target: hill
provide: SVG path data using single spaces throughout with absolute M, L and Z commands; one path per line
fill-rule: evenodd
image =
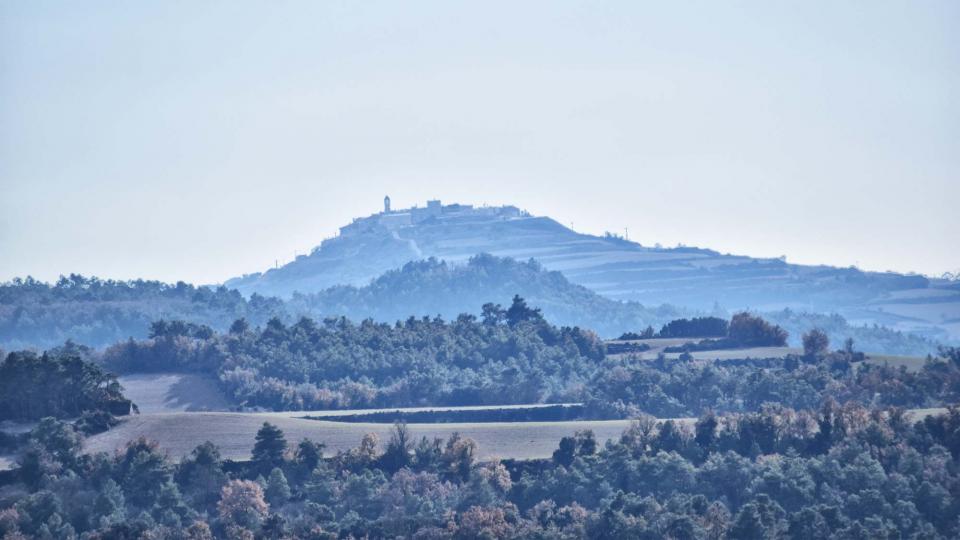
M 480 314 L 479 306 L 491 302 L 508 305 L 514 295 L 518 294 L 543 311 L 544 317 L 554 325 L 586 327 L 609 339 L 629 331 L 639 331 L 649 326 L 659 329 L 666 322 L 695 313 L 690 310 L 664 304 L 656 307 L 649 307 L 634 301 L 612 300 L 585 287 L 570 282 L 562 272 L 548 270 L 535 260 L 521 261 L 481 253 L 458 265 L 434 259 L 409 262 L 399 269 L 388 271 L 365 286 L 337 286 L 312 294 L 295 293 L 288 303 L 288 312 L 316 317 L 343 316 L 355 320 L 370 319 L 391 323 L 412 316 L 442 316 L 450 321 L 462 313 Z M 850 324 L 843 316 L 804 313 L 787 309 L 762 314 L 788 330 L 791 344 L 799 347 L 801 335 L 815 327 L 823 329 L 837 346 L 849 337 L 866 351 L 922 356 L 936 351 L 936 344 L 921 337 L 880 327 Z M 712 312 L 725 318 L 730 313 Z
M 49 348 L 71 340 L 90 346 L 104 346 L 124 339 L 146 337 L 151 322 L 161 319 L 177 319 L 225 330 L 234 320 L 243 317 L 255 324 L 263 324 L 273 316 L 284 314 L 283 301 L 252 295 L 248 300 L 234 290 L 193 286 L 185 283 L 168 284 L 155 281 L 114 281 L 70 274 L 52 285 L 28 278 L 0 284 L 0 345 L 9 350 L 24 348 Z
M 838 313 L 855 324 L 877 324 L 944 341 L 960 340 L 960 282 L 914 275 L 863 271 L 853 268 L 795 265 L 780 259 L 761 259 L 720 253 L 706 249 L 683 247 L 669 248 L 649 247 L 614 236 L 596 236 L 578 233 L 547 217 L 532 216 L 511 206 L 478 208 L 458 204 L 444 205 L 432 200 L 427 207 L 377 213 L 341 228 L 339 236 L 325 240 L 311 252 L 280 268 L 228 280 L 226 285 L 248 295 L 254 293 L 291 298 L 295 292 L 315 293 L 336 285 L 364 286 L 385 272 L 402 267 L 407 262 L 433 257 L 451 262 L 463 262 L 480 253 L 539 261 L 547 270 L 560 271 L 567 279 L 611 299 L 635 301 L 648 305 L 670 304 L 704 311 L 749 309 L 759 311 L 793 310 L 807 312 Z
M 406 318 L 439 315 L 450 321 L 462 313 L 481 315 L 481 306 L 489 302 L 507 305 L 517 293 L 542 310 L 545 318 L 554 325 L 588 327 L 607 339 L 651 326 L 656 329 L 675 318 L 693 315 L 696 311 L 664 305 L 651 308 L 636 302 L 610 299 L 569 281 L 562 272 L 548 270 L 534 260 L 522 262 L 483 253 L 456 264 L 432 259 L 409 262 L 399 269 L 389 271 L 364 286 L 337 286 L 312 294 L 295 293 L 288 301 L 253 294 L 248 300 L 235 290 L 145 281 L 122 282 L 72 275 L 52 285 L 28 279 L 0 285 L 0 346 L 9 350 L 28 347 L 41 349 L 56 346 L 68 340 L 99 348 L 128 338 L 141 339 L 148 336 L 151 322 L 161 319 L 178 319 L 224 331 L 241 316 L 254 326 L 261 326 L 274 316 L 290 324 L 302 316 L 321 318 L 344 316 L 354 320 L 372 319 L 389 324 Z M 798 347 L 801 335 L 815 326 L 825 330 L 836 345 L 851 337 L 863 351 L 890 354 L 923 356 L 936 350 L 936 344 L 925 338 L 876 326 L 853 325 L 841 316 L 785 310 L 762 314 L 789 331 L 791 344 Z M 726 317 L 731 313 L 714 310 L 709 313 Z
M 337 286 L 312 294 L 295 293 L 289 304 L 290 311 L 318 316 L 343 316 L 355 320 L 370 318 L 384 322 L 393 322 L 413 316 L 441 316 L 449 320 L 463 313 L 480 314 L 479 306 L 489 302 L 509 305 L 514 295 L 520 295 L 532 305 L 542 309 L 546 319 L 556 325 L 590 328 L 603 336 L 615 336 L 625 331 L 645 328 L 649 325 L 659 326 L 682 315 L 682 311 L 665 304 L 657 308 L 648 308 L 636 302 L 621 302 L 604 297 L 582 286 L 571 283 L 561 272 L 545 270 L 537 261 L 519 262 L 513 259 L 481 254 L 468 259 L 464 264 L 453 264 L 434 259 L 409 262 L 399 269 L 388 271 L 363 287 Z

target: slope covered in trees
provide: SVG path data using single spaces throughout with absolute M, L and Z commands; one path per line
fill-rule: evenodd
M 628 332 L 640 333 L 649 326 L 656 328 L 691 312 L 672 306 L 647 307 L 635 302 L 614 301 L 570 282 L 562 273 L 547 270 L 535 261 L 523 262 L 481 254 L 458 265 L 432 259 L 412 262 L 361 287 L 337 286 L 315 294 L 295 295 L 288 301 L 255 295 L 247 299 L 234 290 L 144 281 L 121 282 L 71 275 L 50 286 L 28 278 L 0 285 L 0 345 L 9 350 L 31 347 L 43 350 L 70 340 L 90 346 L 103 347 L 127 338 L 141 339 L 148 336 L 151 324 L 160 319 L 186 321 L 224 332 L 236 318 L 244 318 L 253 325 L 263 325 L 273 316 L 290 325 L 304 315 L 318 320 L 333 316 L 390 323 L 412 316 L 442 316 L 449 320 L 464 312 L 481 316 L 480 306 L 490 301 L 507 304 L 516 293 L 542 309 L 545 319 L 556 325 L 590 328 L 606 339 Z M 791 344 L 798 347 L 800 335 L 815 326 L 824 329 L 836 344 L 852 337 L 863 350 L 876 353 L 923 356 L 936 350 L 936 344 L 923 338 L 881 327 L 851 325 L 840 315 L 818 315 L 787 310 L 761 314 L 786 329 L 793 336 Z M 706 335 L 712 335 L 716 329 L 702 328 Z
M 649 306 L 668 304 L 709 312 L 717 305 L 729 312 L 745 310 L 773 311 L 789 306 L 806 311 L 841 314 L 849 319 L 915 333 L 941 341 L 960 340 L 960 328 L 954 323 L 960 316 L 960 284 L 955 280 L 847 268 L 791 264 L 781 258 L 755 258 L 690 247 L 644 246 L 614 235 L 597 236 L 579 233 L 548 217 L 527 215 L 504 208 L 477 208 L 455 204 L 445 205 L 436 215 L 404 225 L 383 223 L 390 215 L 378 214 L 356 220 L 338 236 L 326 240 L 314 250 L 282 267 L 230 280 L 225 284 L 246 294 L 259 293 L 287 298 L 297 291 L 308 295 L 342 283 L 362 287 L 388 270 L 400 268 L 404 263 L 431 257 L 459 262 L 481 253 L 540 261 L 547 269 L 562 272 L 567 279 L 610 299 L 637 301 Z
M 0 421 L 33 422 L 46 417 L 79 419 L 77 425 L 81 430 L 90 433 L 104 430 L 114 424 L 113 415 L 125 415 L 130 412 L 131 404 L 122 394 L 120 385 L 115 376 L 105 371 L 98 365 L 68 350 L 61 349 L 49 351 L 40 355 L 30 351 L 11 352 L 0 363 Z
M 612 300 L 571 282 L 560 272 L 547 270 L 537 261 L 518 262 L 512 259 L 483 254 L 470 258 L 463 264 L 452 264 L 434 259 L 411 262 L 396 270 L 389 271 L 363 287 L 338 286 L 313 294 L 295 294 L 288 303 L 290 312 L 305 314 L 315 317 L 342 316 L 356 320 L 368 318 L 383 322 L 401 320 L 410 315 L 455 317 L 462 312 L 480 315 L 477 307 L 490 300 L 505 303 L 516 293 L 543 310 L 544 317 L 553 324 L 589 328 L 608 339 L 630 331 L 639 334 L 648 326 L 659 328 L 690 312 L 686 309 L 668 305 L 649 307 L 636 302 Z M 814 326 L 824 329 L 836 344 L 852 337 L 863 350 L 880 353 L 923 356 L 936 350 L 937 344 L 921 337 L 876 326 L 852 326 L 840 315 L 819 315 L 787 310 L 760 314 L 785 328 L 793 337 L 792 345 L 800 345 L 799 336 Z M 685 335 L 700 337 L 725 334 L 725 327 L 693 326 Z M 680 330 L 667 329 L 663 337 L 680 336 Z M 696 319 L 708 323 L 713 319 Z
M 754 414 L 702 415 L 693 427 L 641 417 L 616 440 L 602 447 L 588 430 L 562 439 L 551 461 L 521 462 L 477 461 L 477 443 L 456 434 L 445 440 L 414 439 L 401 423 L 386 442 L 368 434 L 353 449 L 324 457 L 322 441 L 288 441 L 282 431 L 266 423 L 257 435 L 252 461 L 242 464 L 224 462 L 216 446 L 201 443 L 185 461 L 175 465 L 155 444 L 143 439 L 132 441 L 114 454 L 81 455 L 79 435 L 69 426 L 49 419 L 32 432 L 17 487 L 0 500 L 0 532 L 6 538 L 188 538 L 262 538 L 573 539 L 578 538 L 765 539 L 956 538 L 960 533 L 960 437 L 960 410 L 916 421 L 903 411 L 830 403 L 814 411 L 770 406 Z
M 207 329 L 167 324 L 149 340 L 124 342 L 108 349 L 102 357 L 107 367 L 122 372 L 165 371 L 203 371 L 217 375 L 230 394 L 246 405 L 283 409 L 352 408 L 411 405 L 534 403 L 549 400 L 564 401 L 583 384 L 603 357 L 603 344 L 592 331 L 549 325 L 538 311 L 517 297 L 508 309 L 487 304 L 483 319 L 464 314 L 449 322 L 439 318 L 410 318 L 392 325 L 365 320 L 358 324 L 342 318 L 318 322 L 304 317 L 290 326 L 275 318 L 262 327 L 252 327 L 240 319 L 225 333 L 208 333 Z
M 338 286 L 313 294 L 295 294 L 289 303 L 292 311 L 320 316 L 343 316 L 356 320 L 368 318 L 384 322 L 403 320 L 410 316 L 442 316 L 450 320 L 462 313 L 480 314 L 476 309 L 488 302 L 507 304 L 514 295 L 519 295 L 542 310 L 546 319 L 558 326 L 578 326 L 590 328 L 602 336 L 614 336 L 628 329 L 662 324 L 678 317 L 684 311 L 667 305 L 649 308 L 635 302 L 620 302 L 603 297 L 584 287 L 572 283 L 559 272 L 546 270 L 536 261 L 519 262 L 513 259 L 481 254 L 471 258 L 463 264 L 452 264 L 434 259 L 411 262 L 396 270 L 389 271 L 362 287 Z
M 485 303 L 481 318 L 464 314 L 449 322 L 440 318 L 411 318 L 391 325 L 365 320 L 357 324 L 341 317 L 317 322 L 306 317 L 291 326 L 275 319 L 258 328 L 238 319 L 225 334 L 204 327 L 175 323 L 156 324 L 150 340 L 121 342 L 105 351 L 102 362 L 120 373 L 152 371 L 199 371 L 216 375 L 227 393 L 241 404 L 277 409 L 363 408 L 432 405 L 471 405 L 585 401 L 594 417 L 623 418 L 642 412 L 670 417 L 698 415 L 706 410 L 756 411 L 767 401 L 797 408 L 817 407 L 827 399 L 912 407 L 942 406 L 960 400 L 960 366 L 955 359 L 933 359 L 916 371 L 865 364 L 853 349 L 831 352 L 825 346 L 809 354 L 757 360 L 693 361 L 644 360 L 629 354 L 606 357 L 604 344 L 590 331 L 574 327 L 556 327 L 547 322 L 538 310 L 517 296 L 508 308 Z M 730 346 L 782 344 L 787 336 L 783 329 L 755 316 L 743 313 L 734 315 L 726 336 L 712 341 Z
M 283 314 L 283 302 L 254 295 L 248 301 L 236 291 L 223 288 L 196 287 L 182 282 L 172 285 L 154 281 L 112 281 L 72 274 L 51 285 L 28 278 L 0 284 L 0 343 L 9 350 L 30 347 L 42 349 L 56 346 L 70 340 L 87 345 L 101 347 L 125 339 L 146 337 L 150 324 L 159 319 L 177 319 L 226 329 L 233 320 L 244 317 L 260 325 L 273 316 Z

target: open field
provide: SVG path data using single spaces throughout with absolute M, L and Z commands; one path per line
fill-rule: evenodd
M 729 349 L 698 351 L 690 352 L 694 359 L 701 360 L 724 360 L 745 359 L 782 358 L 789 354 L 803 354 L 802 349 L 787 347 L 755 347 L 751 348 Z M 666 353 L 667 359 L 678 359 L 681 353 Z
M 84 445 L 87 452 L 112 452 L 130 440 L 142 436 L 158 441 L 174 460 L 179 460 L 204 441 L 211 441 L 219 447 L 224 458 L 235 460 L 248 460 L 257 431 L 266 420 L 280 427 L 291 445 L 306 437 L 327 445 L 326 455 L 356 447 L 365 433 L 377 433 L 385 443 L 392 428 L 392 424 L 346 423 L 305 419 L 301 416 L 322 414 L 318 411 L 302 412 L 278 413 L 233 413 L 229 412 L 144 414 L 130 417 L 109 431 L 89 438 Z M 562 438 L 582 429 L 592 429 L 601 444 L 610 439 L 616 439 L 629 424 L 629 420 L 586 420 L 558 422 L 471 423 L 408 424 L 416 439 L 422 436 L 445 438 L 456 431 L 477 441 L 479 459 L 502 458 L 525 459 L 549 458 Z M 919 409 L 910 412 L 916 420 L 941 412 L 945 409 Z M 678 421 L 692 423 L 695 419 L 685 418 Z M 359 411 L 342 411 L 346 414 L 355 414 Z
M 210 377 L 196 374 L 172 373 L 148 373 L 125 375 L 117 378 L 124 389 L 124 395 L 136 404 L 141 413 L 149 413 L 195 411 L 227 411 L 233 409 L 233 403 L 217 388 L 217 382 Z
M 634 340 L 611 340 L 606 343 L 628 343 L 645 344 L 651 347 L 650 349 L 641 353 L 632 353 L 610 354 L 609 356 L 614 358 L 631 354 L 635 354 L 642 359 L 655 359 L 659 353 L 668 347 L 679 346 L 687 343 L 699 341 L 704 338 L 693 337 L 695 338 L 657 338 Z
M 224 457 L 235 460 L 249 459 L 257 430 L 267 421 L 279 426 L 292 444 L 305 437 L 326 444 L 328 455 L 357 446 L 365 433 L 377 433 L 385 443 L 392 428 L 392 424 L 346 423 L 316 420 L 294 417 L 320 413 L 316 411 L 291 413 L 232 413 L 228 412 L 143 414 L 130 417 L 109 431 L 92 437 L 86 441 L 85 450 L 111 452 L 141 435 L 157 441 L 177 461 L 206 439 L 218 445 Z M 415 437 L 447 437 L 455 431 L 478 442 L 479 458 L 486 459 L 495 457 L 525 459 L 549 457 L 556 448 L 561 438 L 583 429 L 592 429 L 601 443 L 609 439 L 618 437 L 629 424 L 628 420 L 605 421 L 412 424 L 407 425 Z

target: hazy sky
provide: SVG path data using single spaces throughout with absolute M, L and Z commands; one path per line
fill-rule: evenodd
M 281 263 L 307 251 L 352 218 L 379 210 L 384 193 L 400 208 L 435 197 L 448 202 L 514 204 L 586 232 L 618 231 L 646 244 L 686 244 L 757 256 L 787 256 L 789 261 L 937 273 L 960 270 L 960 2 L 870 2 L 834 2 L 428 2 L 69 2 L 11 1 L 0 3 L 0 280 L 28 274 L 48 280 L 71 271 L 108 277 L 214 282 Z

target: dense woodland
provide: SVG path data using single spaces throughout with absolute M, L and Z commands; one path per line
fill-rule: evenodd
M 85 420 L 91 419 L 103 414 L 126 414 L 130 409 L 130 402 L 123 397 L 120 385 L 115 376 L 105 371 L 98 365 L 68 351 L 54 350 L 41 355 L 28 351 L 9 353 L 0 363 L 0 420 L 35 421 L 45 417 L 72 418 L 84 416 Z
M 102 347 L 131 337 L 144 338 L 152 322 L 161 319 L 178 319 L 224 329 L 240 317 L 262 325 L 272 317 L 285 315 L 283 304 L 280 300 L 254 295 L 247 300 L 236 291 L 223 288 L 196 287 L 182 282 L 172 285 L 154 281 L 125 281 L 103 280 L 72 274 L 51 285 L 28 277 L 0 285 L 0 342 L 7 351 L 31 347 L 43 349 L 55 347 L 69 340 L 89 346 Z
M 241 319 L 223 334 L 187 325 L 155 324 L 149 340 L 123 342 L 104 351 L 103 363 L 116 372 L 197 371 L 216 375 L 228 393 L 244 405 L 280 409 L 356 408 L 386 406 L 506 404 L 570 400 L 591 377 L 604 356 L 603 343 L 593 332 L 574 327 L 555 327 L 544 320 L 538 309 L 531 308 L 519 297 L 506 309 L 494 304 L 484 305 L 482 318 L 464 314 L 450 322 L 437 317 L 411 318 L 393 325 L 366 320 L 357 324 L 341 317 L 320 322 L 305 318 L 289 326 L 274 318 L 262 327 L 251 327 Z
M 305 318 L 289 326 L 274 318 L 263 327 L 252 327 L 239 319 L 226 334 L 188 323 L 160 321 L 154 324 L 150 339 L 120 343 L 104 352 L 100 361 L 116 372 L 193 371 L 215 375 L 226 392 L 243 406 L 282 410 L 440 405 L 497 405 L 545 402 L 586 402 L 588 415 L 597 418 L 628 418 L 643 412 L 663 417 L 696 416 L 708 410 L 731 412 L 757 411 L 767 401 L 804 409 L 815 408 L 828 399 L 889 406 L 931 407 L 960 402 L 960 366 L 954 357 L 932 358 L 917 371 L 867 364 L 849 341 L 842 350 L 831 352 L 828 336 L 818 331 L 819 343 L 806 353 L 771 359 L 696 361 L 683 354 L 680 360 L 642 360 L 633 354 L 606 355 L 604 344 L 589 330 L 551 325 L 522 299 L 516 296 L 509 308 L 487 303 L 480 319 L 465 314 L 450 322 L 439 318 L 410 319 L 391 325 L 367 320 L 357 324 L 342 318 L 318 322 Z M 713 346 L 782 345 L 787 336 L 783 328 L 743 312 L 726 324 L 727 336 L 711 339 Z
M 478 462 L 476 443 L 456 434 L 445 440 L 413 440 L 402 423 L 385 442 L 369 434 L 352 450 L 324 457 L 322 441 L 287 441 L 279 429 L 266 424 L 257 436 L 250 463 L 225 462 L 211 443 L 202 444 L 178 465 L 150 440 L 134 440 L 114 454 L 83 455 L 82 439 L 90 424 L 45 418 L 19 443 L 19 471 L 0 476 L 0 535 L 4 538 L 202 539 L 213 538 L 664 538 L 687 539 L 752 538 L 954 538 L 960 529 L 960 409 L 921 419 L 905 410 L 960 402 L 960 349 L 944 349 L 916 372 L 866 364 L 851 342 L 833 351 L 826 333 L 814 329 L 803 336 L 804 352 L 784 358 L 717 361 L 642 359 L 632 354 L 606 356 L 602 342 L 590 330 L 550 325 L 538 310 L 517 296 L 508 307 L 484 304 L 481 317 L 413 318 L 394 324 L 302 319 L 290 326 L 275 318 L 258 327 L 238 318 L 226 333 L 188 321 L 156 320 L 147 339 L 125 341 L 101 353 L 72 343 L 41 355 L 19 352 L 8 354 L 2 368 L 16 379 L 14 391 L 36 396 L 37 404 L 7 403 L 24 419 L 46 414 L 70 420 L 89 402 L 74 398 L 104 389 L 112 401 L 118 385 L 109 371 L 191 370 L 217 375 L 226 389 L 245 405 L 273 408 L 366 407 L 384 405 L 506 403 L 580 399 L 592 417 L 636 419 L 619 440 L 603 444 L 587 432 L 572 433 L 560 442 L 551 460 Z M 713 338 L 753 344 L 786 340 L 784 329 L 750 314 L 737 314 L 726 326 L 726 335 Z M 687 321 L 668 326 L 674 330 L 704 323 Z M 697 419 L 659 422 L 654 418 L 693 417 Z
M 587 409 L 593 417 L 632 417 L 644 413 L 664 418 L 697 416 L 707 411 L 751 412 L 759 410 L 767 403 L 775 403 L 798 409 L 815 409 L 830 400 L 868 405 L 912 408 L 939 407 L 960 402 L 960 354 L 957 349 L 944 349 L 941 354 L 944 358 L 930 358 L 919 370 L 857 362 L 858 352 L 845 350 L 789 356 L 785 358 L 713 361 L 670 361 L 661 359 L 650 362 L 627 357 L 607 358 L 585 388 Z
M 588 327 L 604 337 L 613 337 L 626 330 L 665 323 L 684 314 L 684 310 L 668 305 L 651 308 L 635 302 L 621 302 L 604 297 L 582 286 L 571 283 L 561 272 L 545 270 L 536 260 L 522 261 L 482 254 L 471 258 L 464 264 L 452 264 L 432 258 L 405 264 L 402 268 L 387 272 L 364 287 L 340 286 L 310 295 L 295 294 L 290 302 L 294 312 L 324 316 L 343 316 L 356 320 L 369 318 L 383 322 L 402 320 L 410 316 L 441 316 L 451 320 L 462 313 L 477 313 L 476 308 L 488 302 L 508 303 L 513 296 L 520 295 L 530 303 L 542 309 L 546 319 L 555 325 Z
M 148 334 L 151 323 L 159 319 L 182 320 L 225 332 L 234 320 L 243 318 L 256 327 L 275 317 L 290 326 L 304 315 L 319 320 L 334 317 L 390 323 L 410 317 L 439 316 L 451 321 L 463 312 L 480 316 L 479 306 L 491 301 L 507 304 L 516 293 L 542 309 L 545 319 L 555 325 L 588 328 L 609 339 L 626 332 L 639 333 L 646 327 L 660 327 L 680 317 L 698 315 L 673 306 L 648 307 L 638 303 L 614 301 L 568 281 L 561 273 L 544 270 L 536 261 L 523 262 L 479 254 L 463 264 L 455 265 L 433 259 L 409 263 L 361 287 L 339 286 L 312 295 L 296 295 L 288 301 L 255 295 L 245 298 L 236 291 L 224 288 L 197 287 L 183 283 L 170 285 L 152 281 L 114 281 L 71 275 L 49 285 L 29 278 L 0 285 L 0 345 L 9 350 L 28 348 L 47 349 L 69 340 L 100 348 L 128 338 L 144 339 Z M 890 354 L 923 355 L 936 351 L 936 344 L 923 338 L 877 327 L 852 326 L 840 315 L 816 315 L 786 310 L 762 315 L 787 330 L 793 337 L 792 345 L 799 345 L 799 335 L 815 326 L 824 330 L 836 344 L 852 337 L 865 351 Z M 730 316 L 718 307 L 715 314 L 725 320 Z
M 751 414 L 703 415 L 693 425 L 640 417 L 618 440 L 602 445 L 587 431 L 562 439 L 551 460 L 528 462 L 477 462 L 475 442 L 455 434 L 447 440 L 413 440 L 401 423 L 387 442 L 368 434 L 353 450 L 323 457 L 323 445 L 313 441 L 287 441 L 280 430 L 266 423 L 257 435 L 250 463 L 224 463 L 215 445 L 201 444 L 181 464 L 173 464 L 157 446 L 141 438 L 112 455 L 82 455 L 80 435 L 68 424 L 47 418 L 32 432 L 17 486 L 0 491 L 0 535 L 9 540 L 24 538 L 156 539 L 265 538 L 572 539 L 576 538 L 671 539 L 945 539 L 960 536 L 960 409 L 914 422 L 902 409 L 873 409 L 827 402 L 818 410 L 802 411 L 771 405 Z

